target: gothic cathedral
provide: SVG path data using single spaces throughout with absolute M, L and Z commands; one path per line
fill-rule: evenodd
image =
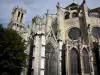
M 57 13 L 55 14 L 49 14 L 49 13 L 48 9 L 47 12 L 44 17 L 36 16 L 32 19 L 32 25 L 28 26 L 26 30 L 24 27 L 24 18 L 26 14 L 26 10 L 23 9 L 18 7 L 15 7 L 12 12 L 11 22 L 9 23 L 8 28 L 10 28 L 16 30 L 19 34 L 26 41 L 25 44 L 27 47 L 26 51 L 24 52 L 28 54 L 27 63 L 27 67 L 24 68 L 21 74 L 22 75 L 100 75 L 100 7 L 93 9 L 89 9 L 86 4 L 86 1 L 84 0 L 83 1 L 80 5 L 75 3 L 73 3 L 64 8 L 60 7 L 60 6 L 59 2 L 56 6 L 57 8 Z

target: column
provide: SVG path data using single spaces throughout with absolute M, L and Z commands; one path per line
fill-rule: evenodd
M 35 75 L 39 75 L 39 69 L 40 57 L 40 34 L 37 34 L 37 32 L 34 36 L 34 46 L 33 50 L 32 63 L 32 69 L 31 74 Z
M 44 75 L 45 71 L 45 34 L 41 34 L 41 47 L 40 51 L 41 49 L 40 53 L 41 51 L 40 62 L 40 75 Z
M 21 23 L 24 24 L 25 13 L 23 13 L 23 17 L 22 18 Z
M 80 51 L 80 58 L 81 70 L 81 75 L 84 75 L 84 69 L 83 60 L 82 49 Z
M 19 11 L 20 13 L 19 17 L 17 17 L 18 19 L 19 24 L 20 23 L 22 12 Z
M 98 39 L 98 45 L 99 45 L 99 60 L 100 60 L 100 39 Z M 99 62 L 100 62 L 100 61 Z
M 58 68 L 59 75 L 63 74 L 62 73 L 61 60 L 62 62 L 62 44 L 63 46 L 62 40 L 58 40 L 59 46 L 59 53 L 58 54 L 59 58 L 58 56 L 59 60 L 59 70 Z
M 14 20 L 17 21 L 18 11 L 17 9 L 14 13 Z
M 92 50 L 90 50 L 89 53 L 90 65 L 90 71 L 91 75 L 95 75 L 93 62 L 93 57 Z
M 69 16 L 70 20 L 72 17 L 72 13 L 70 9 L 70 6 L 69 9 L 70 13 Z
M 67 43 L 67 64 L 66 62 L 67 67 L 66 65 L 67 75 L 71 75 L 70 68 L 71 67 L 70 64 L 70 51 L 68 47 L 69 45 L 68 44 L 68 40 Z

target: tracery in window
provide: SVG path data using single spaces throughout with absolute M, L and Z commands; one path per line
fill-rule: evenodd
M 45 75 L 57 75 L 57 61 L 55 49 L 52 45 L 53 44 L 49 43 L 46 45 L 45 58 Z
M 80 62 L 79 64 L 79 55 L 76 49 L 74 48 L 73 47 L 70 54 L 70 58 L 71 68 L 71 74 L 79 74 L 79 68 L 80 70 L 79 66 Z
M 80 36 L 81 38 L 81 30 L 80 29 L 76 27 L 73 27 L 69 29 L 68 34 L 69 38 L 73 40 L 77 40 Z
M 90 68 L 89 61 L 89 57 L 88 53 L 84 47 L 83 52 L 83 59 L 84 69 L 84 73 L 89 74 L 90 72 Z

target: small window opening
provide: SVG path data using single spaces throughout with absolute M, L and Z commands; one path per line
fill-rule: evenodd
M 70 12 L 69 14 L 69 12 L 65 12 L 65 20 L 68 19 L 69 19 Z
M 78 13 L 74 12 L 72 14 L 72 18 L 78 17 Z

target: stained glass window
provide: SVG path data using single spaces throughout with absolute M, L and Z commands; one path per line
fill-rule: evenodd
M 79 28 L 75 27 L 74 27 L 70 29 L 68 34 L 69 38 L 73 40 L 77 40 L 81 35 L 81 30 Z
M 45 61 L 45 75 L 57 75 L 57 64 L 56 53 L 54 48 L 49 42 L 46 46 L 45 56 L 46 54 Z
M 84 69 L 84 73 L 87 73 L 85 74 L 90 73 L 90 69 L 89 62 L 89 56 L 85 48 L 83 50 L 83 57 Z
M 79 66 L 79 58 L 78 53 L 74 47 L 71 51 L 70 56 L 71 69 L 71 74 L 79 74 L 79 68 L 78 70 Z

